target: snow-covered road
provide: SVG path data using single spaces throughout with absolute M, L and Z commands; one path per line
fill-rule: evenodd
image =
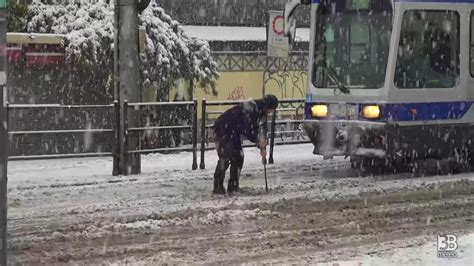
M 268 167 L 270 191 L 267 195 L 264 190 L 263 170 L 257 149 L 247 149 L 241 184 L 242 192 L 233 196 L 215 196 L 211 194 L 213 172 L 217 159 L 213 151 L 207 152 L 207 170 L 191 171 L 191 153 L 143 156 L 143 173 L 135 176 L 111 177 L 112 162 L 110 158 L 9 162 L 9 230 L 10 260 L 12 264 L 129 264 L 147 265 L 167 262 L 217 264 L 240 263 L 281 263 L 311 264 L 336 262 L 340 265 L 362 262 L 377 265 L 397 262 L 396 256 L 411 264 L 448 263 L 471 265 L 473 260 L 474 202 L 474 173 L 442 176 L 415 176 L 410 173 L 383 175 L 361 175 L 351 169 L 347 161 L 340 159 L 325 161 L 311 154 L 312 145 L 275 146 L 275 164 Z M 459 237 L 459 259 L 449 261 L 436 258 L 436 233 L 456 233 Z

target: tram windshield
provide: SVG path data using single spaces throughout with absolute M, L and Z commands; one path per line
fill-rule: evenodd
M 313 84 L 318 88 L 338 88 L 346 94 L 352 88 L 379 88 L 383 86 L 387 65 L 392 25 L 392 6 L 390 0 L 322 0 L 318 12 L 318 18 L 316 22 L 314 65 L 312 77 Z

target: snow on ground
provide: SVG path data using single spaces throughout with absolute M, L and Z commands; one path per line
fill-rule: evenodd
M 9 187 L 23 186 L 48 185 L 56 183 L 79 183 L 98 182 L 113 179 L 111 175 L 113 159 L 110 157 L 98 158 L 65 159 L 51 160 L 13 161 L 8 164 Z M 191 170 L 192 162 L 192 153 L 188 152 L 184 152 L 176 154 L 155 154 L 142 156 L 142 174 L 146 175 L 170 172 L 177 172 L 172 177 L 185 179 L 187 175 L 194 173 L 203 173 L 198 170 L 195 172 Z M 302 145 L 290 146 L 275 146 L 275 162 L 281 164 L 292 164 L 312 157 L 312 146 L 307 144 Z M 255 148 L 245 148 L 245 163 L 244 168 L 248 168 L 259 167 L 263 169 L 261 165 L 259 151 Z M 217 155 L 215 151 L 207 151 L 205 156 L 206 170 L 214 170 L 217 160 Z M 314 160 L 321 160 L 321 156 L 314 156 Z M 198 152 L 198 165 L 199 163 L 200 154 Z
M 26 161 L 9 162 L 9 228 L 11 236 L 12 262 L 20 264 L 55 263 L 64 261 L 81 264 L 97 264 L 101 263 L 143 265 L 167 263 L 208 263 L 223 264 L 244 263 L 307 264 L 336 262 L 340 265 L 366 264 L 377 265 L 404 263 L 422 265 L 448 262 L 436 258 L 433 235 L 440 230 L 458 234 L 461 258 L 455 261 L 457 265 L 471 265 L 473 251 L 471 230 L 474 210 L 471 190 L 474 180 L 473 173 L 439 176 L 404 173 L 385 175 L 361 175 L 350 169 L 348 162 L 340 158 L 324 162 L 321 157 L 312 155 L 312 145 L 275 146 L 275 164 L 267 166 L 270 192 L 265 194 L 263 172 L 258 149 L 254 148 L 245 149 L 245 163 L 241 178 L 242 192 L 232 196 L 211 196 L 213 173 L 217 160 L 215 151 L 206 151 L 206 170 L 191 170 L 192 154 L 187 152 L 166 155 L 158 154 L 142 156 L 142 175 L 112 177 L 112 158 L 96 158 Z
M 340 266 L 377 265 L 391 265 L 395 266 L 404 265 L 418 265 L 422 266 L 427 265 L 451 266 L 468 265 L 474 265 L 474 233 L 459 236 L 457 242 L 459 247 L 457 251 L 457 258 L 452 258 L 448 259 L 444 258 L 437 258 L 437 249 L 436 238 L 428 238 L 424 237 L 420 239 L 411 240 L 407 248 L 407 241 L 399 241 L 384 248 L 384 254 L 374 254 L 355 257 L 351 260 L 339 261 L 341 260 L 335 260 L 328 263 L 320 263 L 321 266 L 332 266 L 336 265 Z

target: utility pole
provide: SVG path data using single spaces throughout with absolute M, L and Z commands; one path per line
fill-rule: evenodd
M 6 37 L 7 29 L 7 0 L 0 0 L 0 265 L 7 265 L 7 251 L 8 247 L 7 242 L 7 210 L 8 206 L 7 195 L 7 184 L 8 180 L 7 175 L 8 149 L 9 148 L 8 137 L 7 98 L 7 48 L 7 41 Z
M 139 154 L 129 154 L 128 151 L 140 149 L 140 139 L 138 134 L 127 134 L 126 129 L 127 128 L 140 126 L 140 118 L 139 111 L 132 108 L 126 108 L 127 103 L 135 103 L 141 101 L 141 94 L 139 88 L 140 67 L 139 52 L 138 5 L 141 1 L 131 0 L 115 0 L 115 32 L 114 55 L 114 98 L 119 104 L 119 118 L 117 147 L 118 155 L 114 157 L 114 175 L 120 174 L 124 175 L 137 174 L 141 172 L 141 162 Z

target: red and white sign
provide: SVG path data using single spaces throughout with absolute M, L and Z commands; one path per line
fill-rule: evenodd
M 282 16 L 276 16 L 272 21 L 272 28 L 275 34 L 281 36 L 283 36 L 284 30 L 284 17 Z
M 269 24 L 267 36 L 267 56 L 272 57 L 287 57 L 289 53 L 289 45 L 288 38 L 284 36 L 284 20 L 283 11 L 269 11 Z
M 25 53 L 26 57 L 26 63 L 27 67 L 39 66 L 52 65 L 58 65 L 64 63 L 65 59 L 65 57 L 64 53 L 54 52 L 27 52 Z

